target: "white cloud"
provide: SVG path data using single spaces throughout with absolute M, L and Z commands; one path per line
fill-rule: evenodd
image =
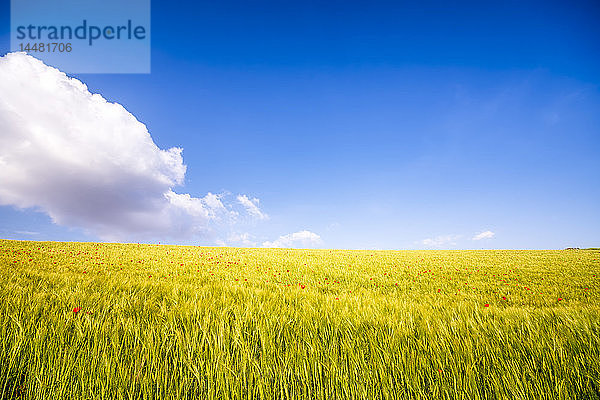
M 268 215 L 262 212 L 259 207 L 259 202 L 260 202 L 258 198 L 249 199 L 246 195 L 238 195 L 237 198 L 238 202 L 243 206 L 250 215 L 260 220 L 264 220 L 269 218 Z
M 247 247 L 256 247 L 257 243 L 253 240 L 252 241 L 253 236 L 250 234 L 246 232 L 247 233 L 233 233 L 228 236 L 228 242 L 233 245 Z
M 32 208 L 47 213 L 55 223 L 73 227 L 80 227 L 104 239 L 132 241 L 156 237 L 186 238 L 204 236 L 233 221 L 238 214 L 231 205 L 224 204 L 220 195 L 210 193 L 201 198 L 175 193 L 173 188 L 183 184 L 186 171 L 181 148 L 160 149 L 153 141 L 148 129 L 120 104 L 107 102 L 100 94 L 90 94 L 86 85 L 24 53 L 11 53 L 0 58 L 0 205 L 11 205 L 20 208 Z M 255 208 L 243 203 L 250 216 L 265 219 L 266 215 L 258 209 L 258 199 L 249 200 L 245 195 L 237 197 L 248 200 Z
M 262 244 L 263 247 L 274 247 L 297 248 L 313 248 L 318 246 L 322 244 L 322 240 L 318 234 L 305 230 L 281 236 L 277 239 L 273 241 L 267 241 Z
M 490 239 L 494 237 L 495 235 L 495 233 L 491 231 L 488 230 L 475 235 L 475 236 L 471 239 L 476 241 L 484 239 Z
M 430 247 L 456 246 L 458 240 L 463 236 L 461 235 L 441 235 L 433 238 L 429 238 L 422 240 L 421 244 Z

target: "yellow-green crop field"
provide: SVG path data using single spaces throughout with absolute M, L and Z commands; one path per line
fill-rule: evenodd
M 600 252 L 593 250 L 526 251 L 369 251 L 218 248 L 153 245 L 0 241 L 0 399 L 13 399 L 377 399 L 600 399 Z

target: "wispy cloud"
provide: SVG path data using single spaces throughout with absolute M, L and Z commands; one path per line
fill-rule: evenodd
M 273 247 L 296 248 L 313 248 L 319 246 L 323 243 L 319 235 L 313 232 L 304 230 L 297 232 L 288 234 L 280 236 L 279 238 L 273 241 L 267 241 L 263 243 L 262 247 Z
M 247 232 L 243 233 L 233 233 L 228 236 L 227 240 L 228 244 L 237 246 L 250 247 L 256 247 L 257 243 L 253 239 L 255 238 L 250 233 Z
M 494 237 L 495 235 L 495 233 L 491 231 L 488 230 L 477 234 L 473 236 L 472 240 L 476 241 L 486 239 L 490 239 Z
M 421 244 L 430 247 L 456 246 L 458 241 L 463 235 L 451 234 L 449 235 L 443 235 L 437 236 L 433 238 L 428 238 L 421 241 Z
M 254 198 L 250 199 L 245 195 L 238 195 L 237 198 L 238 202 L 243 206 L 250 215 L 260 220 L 264 220 L 269 218 L 267 214 L 261 211 L 259 207 L 260 200 L 258 198 Z

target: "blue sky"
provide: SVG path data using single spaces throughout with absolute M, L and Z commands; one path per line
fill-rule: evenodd
M 159 148 L 182 147 L 187 171 L 181 192 L 203 197 L 206 193 L 243 193 L 257 198 L 268 219 L 245 224 L 243 230 L 257 245 L 304 229 L 320 236 L 319 248 L 541 248 L 600 246 L 600 26 L 600 6 L 592 2 L 465 2 L 455 5 L 385 2 L 181 2 L 177 3 L 152 1 L 152 74 L 89 74 L 73 75 L 110 101 L 120 103 L 146 126 Z M 44 212 L 7 205 L 0 207 L 0 237 L 41 240 L 99 240 L 84 227 L 54 224 Z M 0 55 L 9 52 L 9 4 L 2 2 L 0 21 Z M 173 242 L 212 244 L 215 238 L 195 237 Z M 474 235 L 489 231 L 488 237 L 473 241 Z

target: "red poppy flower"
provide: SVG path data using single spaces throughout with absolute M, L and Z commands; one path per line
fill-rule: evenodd
M 78 313 L 81 309 L 81 307 L 76 307 L 73 309 L 73 313 Z
M 485 305 L 484 303 L 484 307 L 489 307 L 489 304 L 486 303 Z
M 562 301 L 563 299 L 559 297 L 558 300 L 558 301 Z

